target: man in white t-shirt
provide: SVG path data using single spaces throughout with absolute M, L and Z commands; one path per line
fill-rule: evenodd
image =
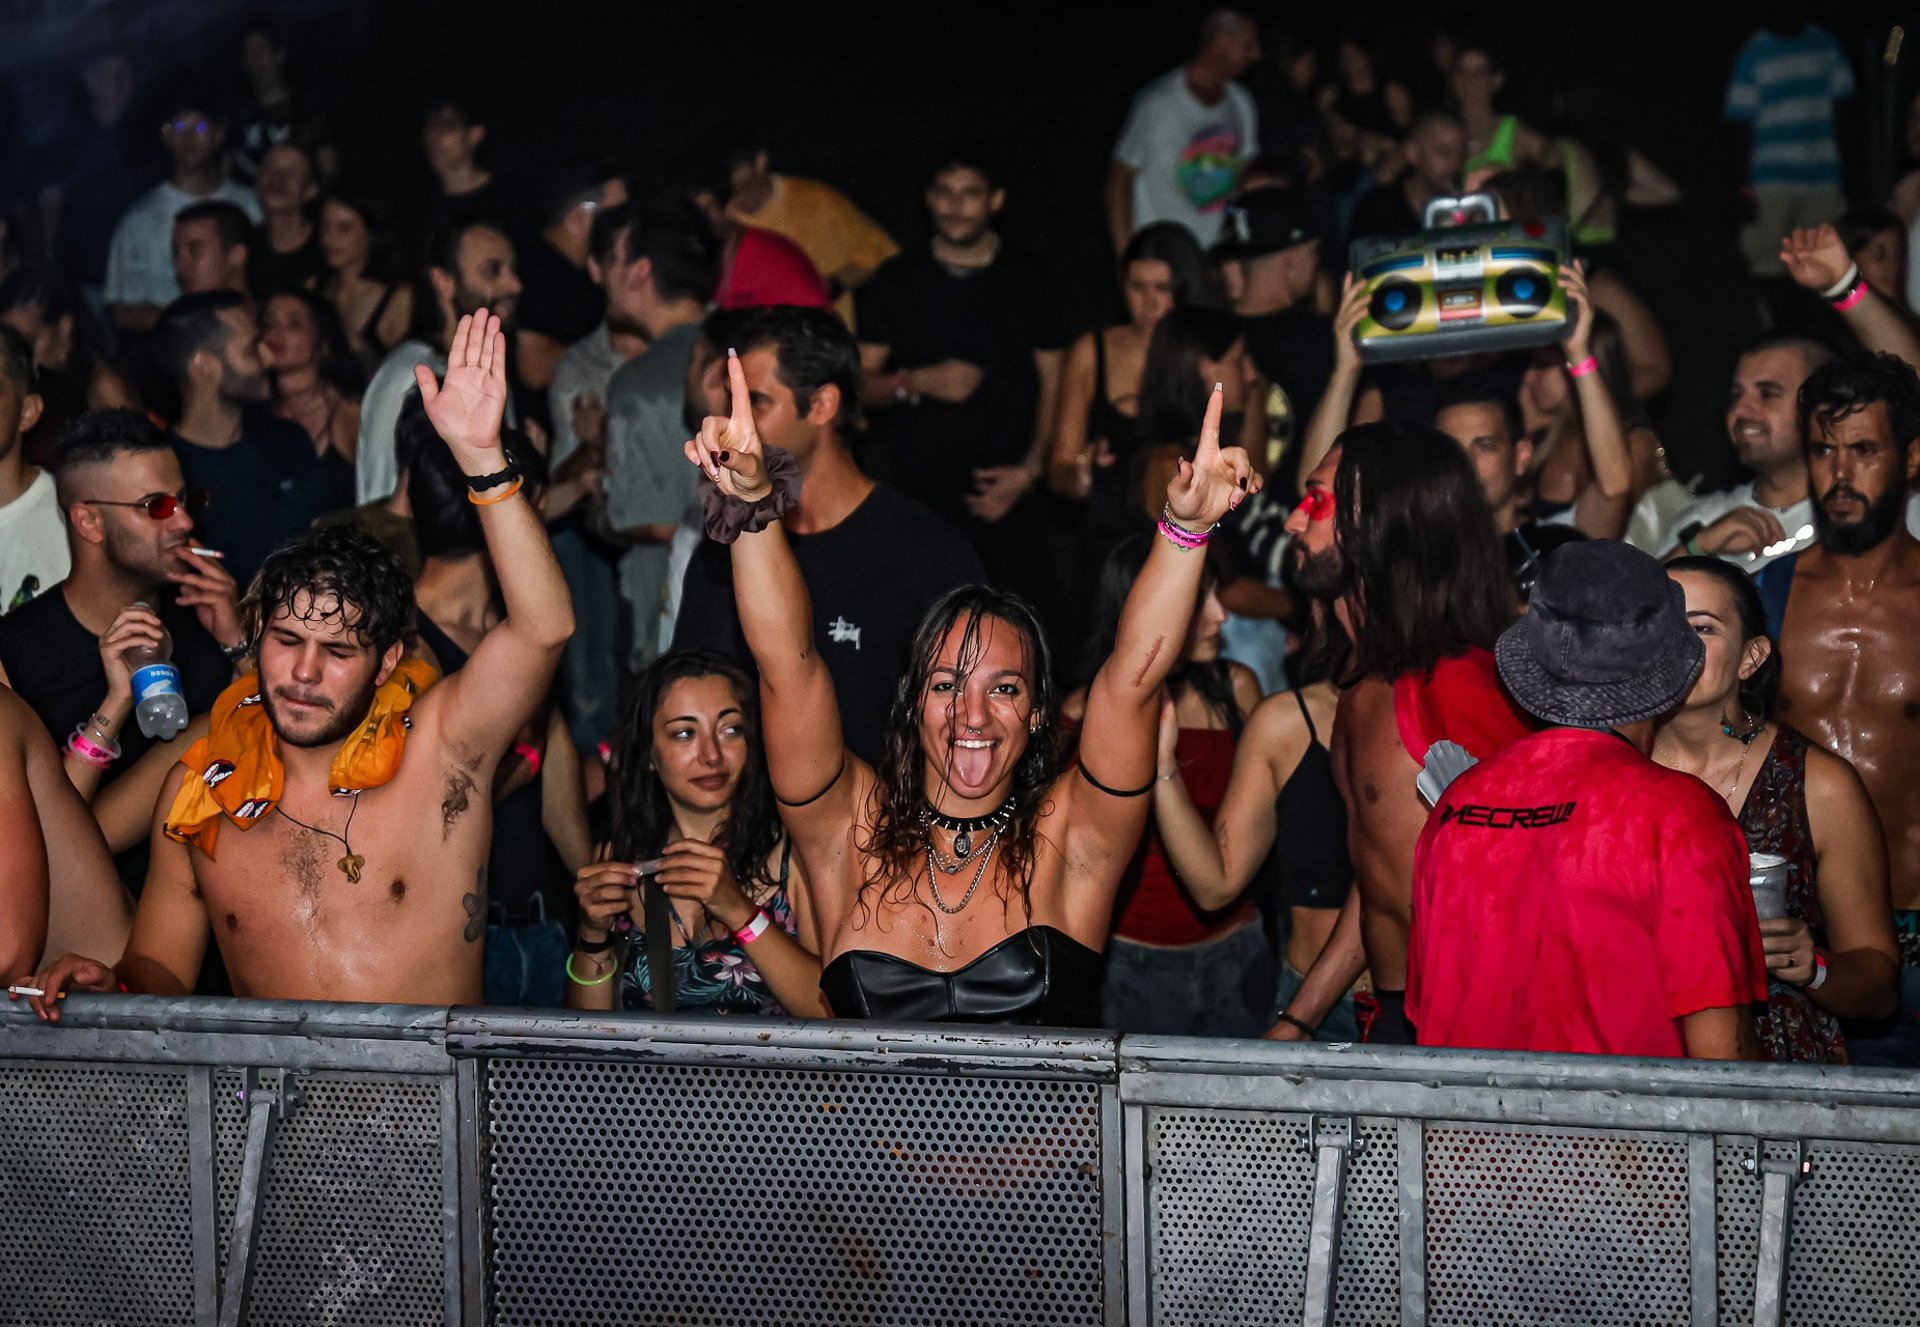
M 225 127 L 221 119 L 201 102 L 182 100 L 160 126 L 161 137 L 173 163 L 172 175 L 133 203 L 115 227 L 108 255 L 104 292 L 116 328 L 140 333 L 151 329 L 163 308 L 181 293 L 175 274 L 173 247 L 175 215 L 198 201 L 217 200 L 235 203 L 257 224 L 261 214 L 254 192 L 226 179 Z
M 1117 254 L 1138 229 L 1171 220 L 1186 225 L 1205 247 L 1219 237 L 1222 209 L 1238 186 L 1243 166 L 1257 154 L 1257 116 L 1252 96 L 1237 81 L 1261 55 L 1256 25 L 1245 13 L 1225 8 L 1212 11 L 1202 23 L 1199 50 L 1189 62 L 1152 81 L 1136 94 L 1115 149 L 1106 195 L 1111 237 Z
M 51 476 L 25 462 L 21 436 L 39 420 L 43 404 L 36 388 L 35 368 L 28 342 L 11 327 L 0 326 L 0 614 L 4 614 L 66 578 L 70 565 L 65 529 Z

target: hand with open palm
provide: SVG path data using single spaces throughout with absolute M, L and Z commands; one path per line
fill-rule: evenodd
M 507 399 L 505 339 L 499 318 L 482 309 L 459 319 L 450 347 L 445 379 L 437 381 L 428 365 L 415 366 L 415 375 L 428 418 L 468 476 L 492 473 L 504 468 L 501 429 Z

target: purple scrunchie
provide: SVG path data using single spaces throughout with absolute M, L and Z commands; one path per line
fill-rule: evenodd
M 796 459 L 782 448 L 763 446 L 762 456 L 771 486 L 770 495 L 751 503 L 725 493 L 702 471 L 699 493 L 704 512 L 704 529 L 708 538 L 722 544 L 733 544 L 742 533 L 758 532 L 775 520 L 782 518 L 796 506 L 801 488 L 801 473 Z

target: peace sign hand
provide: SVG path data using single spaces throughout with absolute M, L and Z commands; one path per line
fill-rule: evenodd
M 479 471 L 463 465 L 467 473 L 486 473 L 499 468 L 496 462 L 501 448 L 500 433 L 507 398 L 505 341 L 499 318 L 482 309 L 460 318 L 450 345 L 445 379 L 437 382 L 429 366 L 416 365 L 415 375 L 430 422 L 458 459 L 481 463 Z
M 1223 388 L 1217 383 L 1211 395 L 1193 460 L 1181 459 L 1177 475 L 1168 484 L 1167 501 L 1172 517 L 1184 526 L 1204 527 L 1219 521 L 1249 495 L 1259 492 L 1263 484 L 1243 447 L 1220 447 L 1220 425 L 1224 407 Z
M 738 354 L 729 348 L 727 361 L 730 389 L 730 413 L 727 417 L 709 416 L 704 419 L 699 436 L 684 443 L 685 456 L 711 479 L 722 493 L 752 504 L 772 494 L 772 487 L 753 416 L 750 395 Z

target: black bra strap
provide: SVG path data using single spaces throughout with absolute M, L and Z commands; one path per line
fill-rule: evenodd
M 1293 692 L 1300 712 L 1308 730 L 1310 745 L 1315 746 L 1322 745 L 1304 697 L 1304 690 L 1296 687 Z
M 841 766 L 832 780 L 813 795 L 803 800 L 790 802 L 780 798 L 776 792 L 774 798 L 778 805 L 792 809 L 803 808 L 820 800 L 837 785 L 847 768 L 847 757 L 843 750 L 843 758 Z
M 1092 775 L 1084 764 L 1079 764 L 1077 767 L 1082 777 L 1097 790 L 1108 795 L 1120 798 L 1131 798 L 1145 795 L 1153 791 L 1158 781 L 1157 777 L 1144 786 L 1133 790 L 1119 790 L 1104 784 Z

